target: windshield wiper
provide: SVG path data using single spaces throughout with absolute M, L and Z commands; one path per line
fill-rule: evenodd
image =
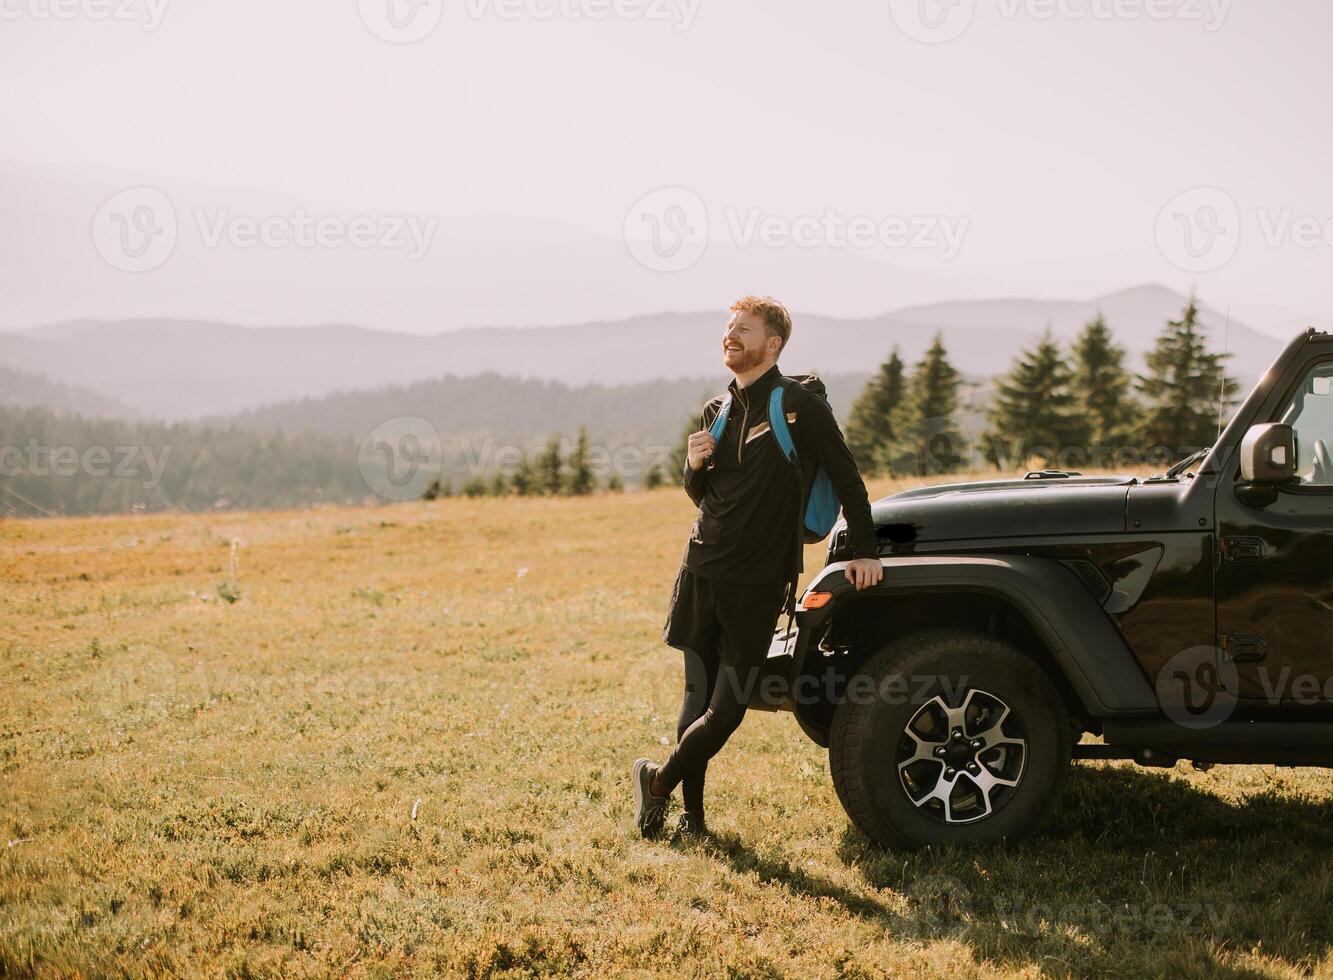
M 1156 475 L 1149 478 L 1149 482 L 1157 482 L 1174 479 L 1191 466 L 1208 455 L 1212 447 L 1205 447 L 1172 465 L 1165 473 Z

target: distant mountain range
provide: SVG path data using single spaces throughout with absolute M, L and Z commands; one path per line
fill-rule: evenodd
M 313 398 L 284 402 L 235 414 L 201 419 L 199 424 L 215 428 L 231 427 L 294 435 L 306 432 L 348 440 L 360 440 L 382 423 L 400 417 L 425 418 L 444 436 L 457 435 L 520 443 L 551 433 L 573 434 L 584 425 L 599 439 L 630 443 L 675 438 L 690 415 L 697 412 L 705 400 L 725 386 L 722 380 L 704 378 L 661 380 L 622 385 L 568 385 L 557 381 L 517 378 L 488 373 L 464 377 L 448 377 L 364 391 L 344 391 Z M 846 410 L 867 378 L 859 374 L 825 378 L 834 408 Z
M 719 390 L 727 379 L 718 354 L 725 311 L 661 314 L 568 326 L 472 328 L 424 336 L 340 325 L 252 328 L 219 323 L 162 319 L 65 322 L 23 331 L 0 332 L 0 365 L 58 380 L 152 417 L 174 420 L 234 415 L 278 403 L 442 378 L 494 374 L 574 385 L 614 386 L 683 379 L 685 389 Z M 985 378 L 1007 371 L 1015 354 L 1049 327 L 1058 338 L 1069 339 L 1093 316 L 1102 313 L 1137 367 L 1167 320 L 1179 316 L 1187 298 L 1162 286 L 1148 285 L 1082 301 L 1001 300 L 948 303 L 906 308 L 875 317 L 852 319 L 797 313 L 793 339 L 781 362 L 786 372 L 868 376 L 895 346 L 909 362 L 918 359 L 936 332 L 942 333 L 955 365 L 966 375 Z M 1204 306 L 1200 316 L 1216 350 L 1226 343 L 1233 356 L 1229 370 L 1246 384 L 1254 382 L 1284 343 Z
M 90 417 L 133 419 L 139 416 L 140 412 L 123 402 L 86 389 L 52 380 L 44 376 L 0 366 L 0 406 L 41 407 L 59 414 L 75 414 Z

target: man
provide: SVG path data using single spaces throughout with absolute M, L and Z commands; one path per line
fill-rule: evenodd
M 798 477 L 770 430 L 768 405 L 773 386 L 782 378 L 776 363 L 791 334 L 791 318 L 784 306 L 772 298 L 748 296 L 736 302 L 722 339 L 723 360 L 734 377 L 728 388 L 733 404 L 716 445 L 709 431 L 723 402 L 719 395 L 704 405 L 700 430 L 689 437 L 683 486 L 699 509 L 675 584 L 663 636 L 666 643 L 683 650 L 686 661 L 685 698 L 678 724 L 678 746 L 662 766 L 640 758 L 633 767 L 637 825 L 645 837 L 662 830 L 670 794 L 683 783 L 684 809 L 677 828 L 681 836 L 705 833 L 703 793 L 707 764 L 740 724 L 746 709 L 747 680 L 765 662 L 779 614 L 800 570 L 797 519 L 809 481 Z M 859 590 L 878 584 L 883 576 L 865 486 L 829 407 L 820 397 L 789 381 L 782 405 L 804 474 L 820 464 L 833 482 L 847 523 L 854 559 L 846 568 L 847 579 Z

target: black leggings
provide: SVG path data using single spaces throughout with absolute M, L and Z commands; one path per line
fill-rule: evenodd
M 709 760 L 720 751 L 742 722 L 749 696 L 768 651 L 785 591 L 785 587 L 737 585 L 702 580 L 683 569 L 677 581 L 664 638 L 685 652 L 685 694 L 677 726 L 678 746 L 661 768 L 660 779 L 664 794 L 683 784 L 684 807 L 690 811 L 702 815 L 705 777 Z
M 716 655 L 704 657 L 687 648 L 684 652 L 685 666 L 685 691 L 677 727 L 678 744 L 683 743 L 690 728 L 695 725 L 702 730 L 707 726 L 707 734 L 693 739 L 686 749 L 687 757 L 679 760 L 684 808 L 693 813 L 702 814 L 707 762 L 722 746 L 739 725 L 745 710 L 744 706 L 733 707 L 729 712 L 735 715 L 734 722 L 721 716 L 729 713 L 726 705 L 716 709 L 712 704 L 717 682 L 719 667 Z M 666 782 L 668 775 L 664 767 L 662 778 Z M 701 760 L 695 757 L 696 751 L 703 756 Z

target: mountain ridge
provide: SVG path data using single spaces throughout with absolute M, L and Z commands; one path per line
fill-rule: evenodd
M 41 375 L 127 403 L 145 416 L 173 420 L 221 416 L 297 399 L 425 381 L 444 375 L 473 376 L 489 372 L 522 378 L 547 379 L 571 385 L 639 383 L 724 375 L 718 351 L 725 310 L 645 314 L 552 327 L 472 327 L 429 334 L 382 331 L 347 323 L 259 328 L 217 321 L 146 318 L 112 321 L 73 319 L 19 332 L 0 333 L 0 365 Z M 917 360 L 938 331 L 942 334 L 956 367 L 966 375 L 990 377 L 1007 371 L 1014 356 L 1048 329 L 1067 342 L 1088 319 L 1102 312 L 1136 370 L 1166 321 L 1178 317 L 1188 298 L 1156 283 L 1148 283 L 1085 300 L 970 300 L 900 308 L 875 317 L 845 318 L 798 313 L 783 367 L 791 373 L 867 374 L 897 347 L 908 362 Z M 1259 333 L 1201 302 L 1200 321 L 1218 351 L 1226 340 L 1233 357 L 1230 371 L 1247 386 L 1259 377 L 1283 346 L 1282 340 Z

